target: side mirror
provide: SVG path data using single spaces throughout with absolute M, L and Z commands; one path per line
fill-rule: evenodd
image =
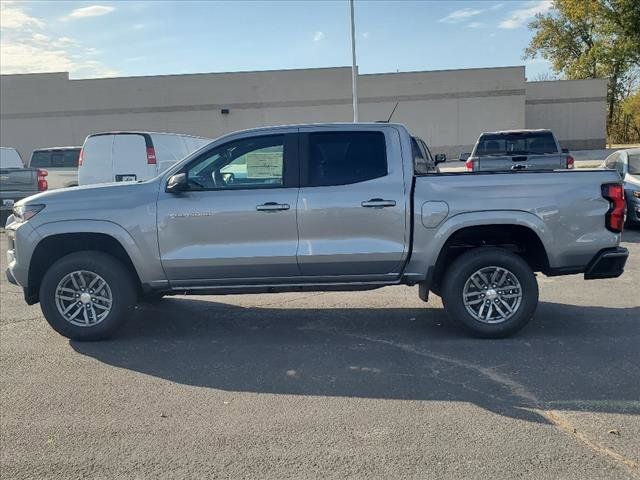
M 188 183 L 187 174 L 183 172 L 173 175 L 168 179 L 166 187 L 166 192 L 173 193 L 181 192 L 188 190 Z
M 461 153 L 458 160 L 462 162 L 466 162 L 470 156 L 471 154 L 467 152 L 468 153 Z
M 567 148 L 562 148 L 561 151 L 562 153 L 567 154 L 569 153 L 569 149 Z
M 447 159 L 446 154 L 442 153 L 440 153 L 435 155 L 435 163 L 437 164 L 441 163 L 446 162 Z

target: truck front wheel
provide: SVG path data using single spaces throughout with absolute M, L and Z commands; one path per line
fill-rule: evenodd
M 47 321 L 53 329 L 65 337 L 75 340 L 98 340 L 110 336 L 126 319 L 136 301 L 136 286 L 130 273 L 118 260 L 111 256 L 98 251 L 83 251 L 70 254 L 56 261 L 46 272 L 41 283 L 39 297 L 42 311 Z
M 483 247 L 468 251 L 456 259 L 446 273 L 442 289 L 444 306 L 448 315 L 473 335 L 486 338 L 499 338 L 509 336 L 524 327 L 533 316 L 538 302 L 538 286 L 534 273 L 527 263 L 519 256 L 501 248 Z

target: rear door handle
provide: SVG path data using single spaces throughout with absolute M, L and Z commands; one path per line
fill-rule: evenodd
M 379 198 L 374 198 L 367 201 L 363 201 L 361 204 L 362 207 L 369 208 L 377 208 L 392 207 L 396 206 L 396 200 L 386 200 Z
M 291 209 L 289 204 L 279 204 L 276 202 L 268 202 L 263 204 L 259 205 L 256 206 L 256 210 L 261 211 L 282 211 Z

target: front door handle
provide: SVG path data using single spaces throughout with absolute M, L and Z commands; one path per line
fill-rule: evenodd
M 516 164 L 511 167 L 511 170 L 523 170 L 527 169 L 527 165 L 521 164 Z
M 379 198 L 374 198 L 367 201 L 363 201 L 361 204 L 362 207 L 369 208 L 377 208 L 392 207 L 396 206 L 396 200 L 386 200 Z
M 289 204 L 279 204 L 276 202 L 268 202 L 263 204 L 259 205 L 256 206 L 256 210 L 261 211 L 268 211 L 266 212 L 275 211 L 282 211 L 291 209 Z

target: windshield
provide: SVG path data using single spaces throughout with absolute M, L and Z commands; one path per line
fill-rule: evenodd
M 640 153 L 636 154 L 629 154 L 628 157 L 628 174 L 636 176 L 640 176 Z
M 558 151 L 553 135 L 549 132 L 511 132 L 509 133 L 483 134 L 478 141 L 474 154 L 476 156 L 494 156 L 537 154 L 557 153 Z

